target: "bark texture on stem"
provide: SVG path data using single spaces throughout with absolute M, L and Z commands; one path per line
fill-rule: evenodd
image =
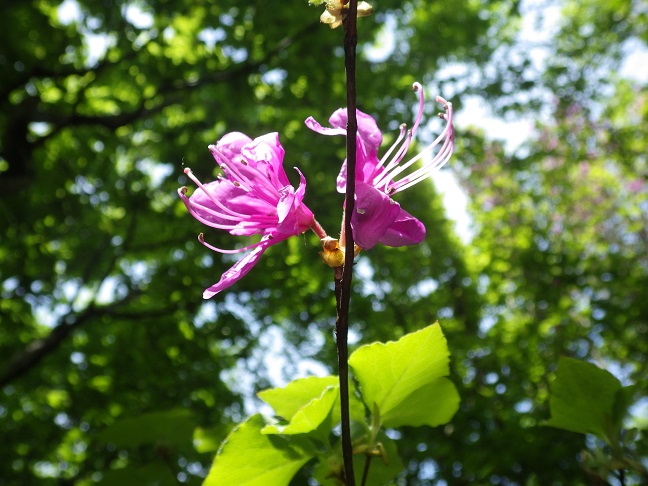
M 356 115 L 356 83 L 355 79 L 357 36 L 357 0 L 350 0 L 349 4 L 348 13 L 343 23 L 344 29 L 344 41 L 346 80 L 348 123 L 347 130 L 347 161 L 346 208 L 344 213 L 345 259 L 341 280 L 336 278 L 337 317 L 335 330 L 338 352 L 338 360 L 340 388 L 342 447 L 344 466 L 344 479 L 346 486 L 355 486 L 355 482 L 353 470 L 353 457 L 350 428 L 349 404 L 348 367 L 348 340 L 349 312 L 354 254 L 354 241 L 351 226 L 351 216 L 354 210 L 357 120 Z

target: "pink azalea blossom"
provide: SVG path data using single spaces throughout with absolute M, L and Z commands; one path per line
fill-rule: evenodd
M 284 150 L 279 141 L 277 133 L 270 133 L 253 140 L 242 133 L 234 132 L 226 135 L 208 148 L 225 175 L 212 182 L 203 185 L 188 168 L 184 171 L 199 187 L 190 197 L 186 197 L 187 187 L 182 187 L 177 191 L 192 216 L 207 226 L 228 231 L 232 235 L 240 236 L 263 235 L 259 242 L 245 247 L 232 250 L 219 249 L 205 242 L 201 232 L 198 240 L 208 248 L 221 253 L 236 253 L 251 250 L 222 275 L 221 280 L 204 291 L 203 298 L 210 298 L 238 281 L 254 267 L 266 249 L 290 237 L 307 231 L 314 223 L 313 213 L 303 204 L 306 181 L 299 169 L 300 185 L 296 191 L 290 184 L 283 167 Z
M 427 178 L 447 163 L 452 154 L 454 145 L 454 128 L 452 122 L 453 111 L 452 104 L 440 97 L 435 98 L 437 102 L 443 104 L 445 112 L 438 115 L 447 122 L 445 128 L 435 141 L 407 162 L 401 164 L 406 155 L 423 115 L 424 99 L 423 89 L 419 83 L 414 83 L 413 89 L 419 93 L 419 110 L 413 127 L 408 131 L 405 125 L 401 125 L 399 137 L 382 158 L 378 159 L 378 151 L 382 142 L 382 134 L 373 118 L 357 109 L 358 124 L 355 193 L 355 209 L 351 219 L 355 243 L 365 249 L 370 249 L 378 243 L 393 247 L 417 244 L 424 239 L 426 232 L 424 225 L 417 219 L 403 209 L 390 197 Z M 317 133 L 328 135 L 346 135 L 347 117 L 347 109 L 336 110 L 329 120 L 332 128 L 323 127 L 310 116 L 306 121 L 306 125 Z M 346 159 L 337 180 L 338 192 L 344 193 L 346 189 Z M 434 157 L 428 155 L 438 145 L 442 146 Z M 424 160 L 418 168 L 412 168 L 420 160 Z

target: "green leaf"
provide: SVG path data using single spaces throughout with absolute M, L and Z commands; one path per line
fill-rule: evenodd
M 415 390 L 396 406 L 386 415 L 381 415 L 381 421 L 384 427 L 417 426 L 426 425 L 434 427 L 450 421 L 459 408 L 460 398 L 457 390 L 453 383 L 445 377 L 442 377 Z
M 265 486 L 269 485 L 278 486 L 287 485 L 299 469 L 312 457 L 282 437 L 262 434 L 261 430 L 265 425 L 265 420 L 258 414 L 251 417 L 233 430 L 221 445 L 208 476 L 203 484 L 205 486 L 228 486 L 232 485 L 243 486 Z
M 361 347 L 351 355 L 349 362 L 359 382 L 363 400 L 371 411 L 374 403 L 378 406 L 383 424 L 396 423 L 403 425 L 419 425 L 426 422 L 421 420 L 421 414 L 413 414 L 409 416 L 415 423 L 411 424 L 401 421 L 397 415 L 404 412 L 403 402 L 421 403 L 422 397 L 428 397 L 434 392 L 439 393 L 438 405 L 445 412 L 439 416 L 427 406 L 423 409 L 431 414 L 430 422 L 434 423 L 444 417 L 450 418 L 456 409 L 457 403 L 457 394 L 450 391 L 450 387 L 454 388 L 454 384 L 438 385 L 438 391 L 426 386 L 449 374 L 449 352 L 445 338 L 437 322 L 421 330 L 404 336 L 396 342 L 375 343 Z M 427 391 L 419 392 L 425 386 Z
M 119 420 L 98 434 L 101 441 L 113 443 L 119 447 L 132 447 L 159 442 L 165 442 L 177 444 L 191 443 L 196 422 L 190 411 L 182 409 L 160 412 L 153 412 L 130 418 Z
M 262 431 L 266 434 L 284 434 L 288 435 L 309 433 L 317 430 L 320 439 L 325 441 L 328 437 L 331 428 L 340 422 L 339 389 L 339 381 L 337 376 L 309 377 L 295 380 L 283 388 L 268 389 L 258 393 L 258 396 L 272 406 L 277 414 L 288 422 L 288 425 L 269 424 Z M 365 416 L 364 404 L 358 399 L 352 383 L 350 383 L 349 401 L 350 405 L 350 415 L 352 420 L 364 422 Z
M 310 377 L 298 379 L 291 382 L 284 388 L 276 388 L 260 391 L 257 396 L 274 408 L 276 414 L 288 421 L 304 406 L 314 399 L 321 396 L 324 390 L 328 387 L 338 385 L 339 381 L 337 376 L 328 376 L 326 377 Z
M 560 358 L 556 374 L 556 378 L 551 387 L 549 401 L 551 413 L 551 418 L 543 424 L 583 434 L 589 433 L 593 434 L 609 443 L 610 427 L 614 421 L 617 394 L 622 388 L 621 383 L 609 372 L 587 362 L 569 358 Z
M 339 386 L 329 386 L 322 392 L 321 396 L 313 399 L 294 414 L 288 425 L 283 426 L 271 424 L 266 426 L 262 429 L 262 433 L 267 434 L 287 434 L 287 435 L 308 433 L 316 430 L 326 419 L 331 417 L 331 412 L 339 394 Z M 329 426 L 326 434 L 328 435 L 331 427 Z M 331 420 L 328 420 L 330 426 Z

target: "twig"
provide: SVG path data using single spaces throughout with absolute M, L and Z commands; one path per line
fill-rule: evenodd
M 371 462 L 373 456 L 369 455 L 366 455 L 365 459 L 365 463 L 362 480 L 361 486 L 365 486 L 367 480 Z
M 336 294 L 338 305 L 338 313 L 335 332 L 338 351 L 338 362 L 340 387 L 342 447 L 344 467 L 344 479 L 346 486 L 355 486 L 355 480 L 353 470 L 353 456 L 350 427 L 348 372 L 348 323 L 354 253 L 354 242 L 351 226 L 351 218 L 354 208 L 357 122 L 356 115 L 356 83 L 355 79 L 357 34 L 357 0 L 350 0 L 348 11 L 343 23 L 344 27 L 344 42 L 347 96 L 347 163 L 345 209 L 344 215 L 345 259 L 341 280 L 336 277 Z

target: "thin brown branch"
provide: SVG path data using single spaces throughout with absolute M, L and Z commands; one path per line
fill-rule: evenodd
M 345 247 L 345 262 L 341 282 L 336 281 L 336 296 L 339 295 L 338 304 L 338 313 L 335 332 L 338 350 L 338 362 L 340 385 L 341 423 L 343 459 L 345 472 L 344 479 L 346 486 L 355 486 L 355 479 L 353 469 L 353 455 L 350 426 L 349 399 L 348 335 L 350 299 L 353 269 L 354 251 L 354 242 L 351 225 L 351 216 L 354 210 L 357 120 L 356 115 L 356 82 L 355 78 L 357 37 L 357 0 L 350 0 L 348 14 L 344 20 L 344 43 L 347 97 L 347 159 L 346 190 L 344 219 Z

